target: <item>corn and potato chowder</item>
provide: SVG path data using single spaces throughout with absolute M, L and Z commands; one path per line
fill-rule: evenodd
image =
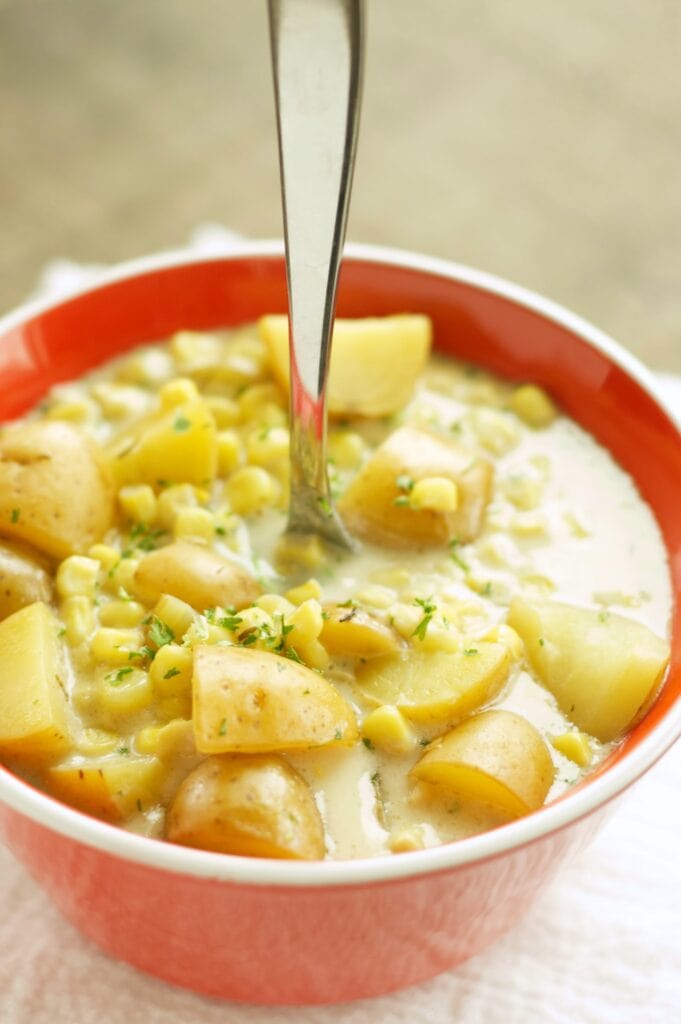
M 56 387 L 38 410 L 0 433 L 0 755 L 14 770 L 73 807 L 140 833 L 208 850 L 254 856 L 307 859 L 360 857 L 418 849 L 468 836 L 534 811 L 563 792 L 597 764 L 656 696 L 669 656 L 665 630 L 672 602 L 663 545 L 651 513 L 610 455 L 556 408 L 548 395 L 533 384 L 513 385 L 470 367 L 430 356 L 431 325 L 425 316 L 337 322 L 329 389 L 329 471 L 340 514 L 360 544 L 357 555 L 333 556 L 316 539 L 282 540 L 288 496 L 287 323 L 278 315 L 227 333 L 180 332 L 164 343 L 140 348 L 80 381 Z

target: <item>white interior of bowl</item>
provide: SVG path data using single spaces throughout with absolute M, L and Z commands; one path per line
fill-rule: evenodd
M 29 818 L 89 846 L 140 863 L 178 873 L 255 885 L 318 886 L 387 881 L 446 869 L 500 855 L 506 851 L 534 841 L 589 814 L 619 794 L 649 768 L 681 734 L 681 702 L 677 702 L 660 723 L 622 759 L 586 785 L 552 805 L 501 828 L 449 844 L 410 853 L 347 861 L 288 862 L 215 854 L 141 837 L 83 814 L 48 797 L 7 772 L 0 772 L 0 799 Z M 643 387 L 673 420 L 677 418 L 665 404 L 651 373 L 632 355 L 583 319 L 535 293 L 486 273 L 430 257 L 375 246 L 348 245 L 347 255 L 366 261 L 394 265 L 441 276 L 504 297 L 558 324 L 605 354 Z M 180 251 L 143 258 L 120 265 L 93 284 L 69 295 L 69 299 L 109 284 L 168 267 L 248 256 L 269 256 L 283 253 L 281 241 L 243 243 L 221 255 L 189 254 Z M 29 303 L 0 320 L 0 335 L 65 300 Z

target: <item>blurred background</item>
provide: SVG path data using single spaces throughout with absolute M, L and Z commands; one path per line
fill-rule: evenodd
M 609 332 L 656 368 L 681 371 L 681 8 L 678 0 L 521 0 L 368 0 L 368 43 L 364 104 L 348 238 L 429 252 L 506 276 L 563 303 Z M 0 0 L 0 226 L 0 311 L 6 311 L 32 291 L 44 263 L 60 256 L 91 262 L 111 262 L 183 244 L 198 224 L 216 221 L 255 238 L 281 235 L 275 131 L 265 0 Z

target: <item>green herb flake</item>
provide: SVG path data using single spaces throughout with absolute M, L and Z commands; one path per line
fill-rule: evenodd
M 473 656 L 478 654 L 479 652 L 477 648 L 468 648 L 463 650 L 463 652 L 465 656 Z
M 325 515 L 330 517 L 333 513 L 333 509 L 329 500 L 325 495 L 321 495 L 317 497 L 317 502 L 320 508 Z
M 105 678 L 110 685 L 115 686 L 121 685 L 125 678 L 133 672 L 133 668 L 130 666 L 125 666 L 107 674 Z
M 20 516 L 20 508 L 12 508 L 10 519 L 12 523 L 18 523 Z
M 121 755 L 128 755 L 130 752 L 130 748 L 126 746 L 121 746 L 117 748 L 116 752 Z
M 423 609 L 423 616 L 413 631 L 411 635 L 418 637 L 419 641 L 424 641 L 427 630 L 437 609 L 431 598 L 415 598 L 414 603 Z
M 174 641 L 175 635 L 171 627 L 165 623 L 157 615 L 152 615 L 150 621 L 148 632 L 148 638 L 158 649 Z
M 288 647 L 285 652 L 286 656 L 291 660 L 299 664 L 305 664 L 301 658 L 293 647 Z
M 396 479 L 396 485 L 399 490 L 409 493 L 414 489 L 415 481 L 407 474 L 400 474 Z
M 191 426 L 191 421 L 182 415 L 178 415 L 175 420 L 173 424 L 173 429 L 175 432 L 182 433 L 186 432 Z
M 546 646 L 545 645 L 545 639 L 542 637 L 541 636 L 538 640 L 539 645 L 542 647 Z
M 223 718 L 220 724 L 218 731 L 218 736 L 223 737 L 226 735 L 227 729 L 227 722 L 226 718 Z
M 174 666 L 170 667 L 163 676 L 164 680 L 170 679 L 176 676 L 181 674 L 178 668 Z
M 470 572 L 470 565 L 462 558 L 458 551 L 461 543 L 458 537 L 456 537 L 449 541 L 449 552 L 451 560 L 460 568 L 465 572 Z
M 370 738 L 366 737 L 362 737 L 362 741 L 364 745 L 368 750 L 372 750 L 374 749 L 374 745 Z
M 410 502 L 409 497 L 405 495 L 400 495 L 394 499 L 393 504 L 398 507 L 410 507 Z

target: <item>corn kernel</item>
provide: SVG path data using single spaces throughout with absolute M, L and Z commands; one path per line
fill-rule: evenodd
M 477 408 L 471 415 L 471 425 L 479 443 L 494 454 L 498 456 L 504 455 L 514 447 L 519 441 L 519 431 L 517 425 L 508 415 L 489 408 Z
M 233 430 L 220 430 L 217 435 L 218 457 L 218 471 L 221 476 L 227 476 L 243 463 L 244 457 L 241 442 L 237 433 Z
M 555 419 L 558 413 L 554 404 L 546 392 L 540 387 L 530 384 L 525 384 L 517 388 L 512 395 L 510 404 L 513 411 L 524 423 L 533 428 L 538 429 L 550 425 Z
M 118 379 L 124 381 L 149 387 L 158 384 L 167 379 L 173 374 L 173 360 L 169 353 L 161 348 L 148 348 L 126 359 L 118 367 Z
M 257 418 L 264 422 L 259 414 L 261 407 L 268 403 L 272 403 L 278 407 L 281 400 L 280 390 L 273 382 L 255 384 L 245 389 L 239 397 L 238 401 L 241 417 L 245 421 Z
M 396 567 L 388 567 L 388 568 L 376 570 L 369 575 L 369 579 L 373 582 L 399 590 L 409 585 L 411 578 L 410 574 L 407 570 Z
M 124 629 L 118 629 L 110 627 L 101 627 L 96 631 L 91 640 L 91 653 L 96 660 L 114 665 L 123 665 L 127 666 L 131 664 L 130 655 L 139 650 L 143 642 L 141 632 L 137 629 L 130 628 Z
M 545 516 L 538 513 L 525 512 L 516 514 L 512 519 L 510 525 L 511 531 L 519 537 L 536 538 L 546 537 L 548 533 L 548 524 Z
M 172 530 L 178 513 L 181 508 L 187 508 L 196 507 L 198 503 L 196 489 L 189 484 L 172 485 L 162 491 L 157 500 L 157 517 L 160 524 L 165 530 Z
M 366 451 L 366 444 L 360 435 L 351 431 L 331 431 L 329 438 L 329 457 L 340 469 L 354 469 L 360 465 Z
M 97 419 L 98 409 L 97 405 L 84 396 L 78 397 L 74 396 L 57 402 L 49 407 L 45 414 L 48 419 L 65 421 L 80 424 L 93 423 Z
M 552 593 L 557 589 L 555 584 L 547 575 L 536 573 L 525 573 L 520 576 L 520 581 L 527 586 L 532 588 L 542 594 L 548 594 Z
M 391 611 L 390 618 L 390 623 L 397 631 L 400 635 L 406 639 L 412 637 L 417 626 L 423 615 L 422 609 L 414 605 L 409 605 L 401 602 L 397 602 Z
M 176 639 L 181 639 L 199 616 L 189 604 L 170 594 L 162 594 L 151 613 L 171 628 Z
M 281 616 L 288 617 L 295 609 L 295 603 L 288 599 L 289 591 L 285 597 L 277 594 L 268 593 L 261 596 L 255 601 L 256 605 L 268 614 L 273 620 L 277 617 Z
M 194 381 L 188 378 L 179 377 L 166 382 L 161 388 L 159 394 L 160 404 L 162 409 L 167 410 L 191 401 L 196 400 L 199 396 L 199 391 Z
M 122 510 L 129 519 L 138 522 L 148 524 L 155 520 L 157 512 L 157 498 L 152 488 L 148 484 L 125 485 L 118 491 L 118 500 Z
M 407 829 L 402 829 L 391 834 L 389 841 L 390 850 L 394 853 L 409 852 L 420 850 L 425 848 L 425 842 L 422 827 L 417 825 Z
M 494 626 L 480 638 L 486 642 L 492 642 L 504 644 L 509 650 L 514 659 L 518 660 L 523 656 L 524 650 L 523 642 L 516 630 L 504 623 Z
M 267 467 L 288 459 L 289 455 L 289 431 L 284 427 L 274 426 L 270 427 L 266 426 L 252 431 L 248 436 L 246 442 L 247 459 L 252 464 Z
M 455 482 L 445 477 L 432 476 L 417 481 L 409 493 L 409 504 L 412 509 L 426 509 L 435 511 L 454 512 L 458 506 L 458 489 Z
M 193 732 L 193 726 L 190 720 L 183 718 L 175 718 L 161 726 L 154 726 L 143 729 L 138 733 L 135 739 L 135 748 L 139 753 L 156 755 L 163 760 L 173 760 L 192 756 L 196 753 Z
M 106 382 L 101 382 L 92 386 L 91 393 L 99 405 L 106 418 L 110 420 L 120 420 L 134 415 L 139 416 L 143 415 L 150 407 L 152 400 L 149 393 L 140 388 Z
M 213 367 L 212 379 L 224 387 L 225 385 L 240 388 L 258 381 L 263 375 L 263 364 L 262 360 L 255 358 L 249 353 L 228 348 L 225 355 L 221 358 L 219 366 Z
M 62 561 L 57 571 L 56 578 L 57 592 L 63 597 L 78 595 L 93 596 L 95 591 L 98 576 L 101 564 L 95 559 L 78 555 L 71 555 Z
M 76 748 L 81 755 L 95 757 L 113 752 L 121 743 L 121 737 L 117 734 L 102 729 L 92 728 L 84 728 L 77 738 L 76 743 Z
M 395 603 L 397 596 L 395 591 L 384 586 L 378 585 L 373 585 L 365 588 L 356 594 L 356 599 L 361 603 L 377 609 L 386 609 Z
M 365 718 L 362 724 L 361 731 L 365 745 L 378 748 L 392 754 L 398 755 L 410 753 L 416 747 L 417 739 L 413 729 L 395 705 L 382 705 L 369 713 Z
M 193 666 L 193 657 L 191 649 L 181 646 L 177 643 L 170 643 L 165 645 L 158 650 L 149 669 L 149 676 L 155 692 L 161 697 L 185 696 L 190 692 Z
M 543 490 L 543 485 L 536 471 L 526 473 L 513 473 L 503 481 L 502 486 L 503 492 L 510 502 L 520 509 L 525 510 L 535 509 L 541 501 Z
M 121 589 L 128 593 L 134 592 L 134 580 L 135 574 L 140 563 L 140 559 L 131 557 L 127 558 L 120 557 L 117 563 L 108 571 L 106 579 L 106 585 L 108 589 L 115 593 L 120 593 Z
M 590 532 L 574 514 L 570 513 L 565 513 L 563 518 L 571 534 L 578 539 L 584 539 L 590 536 Z
M 108 572 L 117 564 L 120 558 L 120 552 L 115 548 L 111 546 L 103 544 L 95 544 L 88 550 L 88 556 L 99 561 L 104 571 Z
M 74 595 L 63 602 L 60 609 L 60 614 L 66 630 L 66 638 L 71 646 L 77 646 L 86 640 L 95 627 L 94 611 L 91 599 L 83 595 Z
M 217 426 L 219 430 L 231 427 L 239 423 L 240 413 L 238 404 L 233 399 L 218 395 L 206 395 L 205 401 L 209 409 L 213 415 Z
M 272 476 L 265 470 L 260 467 L 252 466 L 247 466 L 236 470 L 227 481 L 226 488 L 226 495 L 233 510 L 237 513 L 243 515 L 249 515 L 275 503 L 279 493 L 279 486 Z
M 571 731 L 560 735 L 551 737 L 551 742 L 555 749 L 581 767 L 587 766 L 592 761 L 592 741 L 588 735 L 579 731 Z
M 136 600 L 113 600 L 101 605 L 99 612 L 99 619 L 102 626 L 118 628 L 134 627 L 140 624 L 146 613 L 145 607 Z
M 206 542 L 211 541 L 215 535 L 215 522 L 213 514 L 205 508 L 180 508 L 175 519 L 173 532 L 176 539 L 189 539 Z
M 150 706 L 154 699 L 153 690 L 147 672 L 128 666 L 105 674 L 98 691 L 99 705 L 106 711 L 113 715 L 126 715 L 136 713 Z
M 313 578 L 309 578 L 306 582 L 288 590 L 285 596 L 294 605 L 300 605 L 309 599 L 320 600 L 322 595 L 322 588 L 318 581 Z
M 183 371 L 187 371 L 219 365 L 221 361 L 223 346 L 219 338 L 209 333 L 185 330 L 178 332 L 171 338 L 169 348 L 179 368 Z

